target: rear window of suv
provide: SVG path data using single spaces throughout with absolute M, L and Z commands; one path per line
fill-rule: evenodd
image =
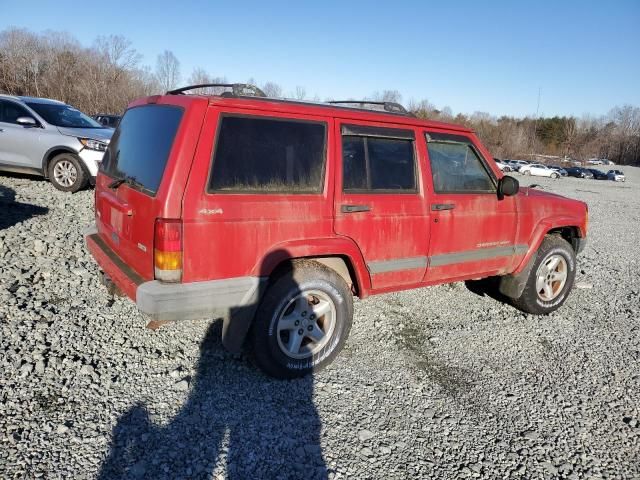
M 133 180 L 134 188 L 138 187 L 142 191 L 153 195 L 157 192 L 183 113 L 183 109 L 175 106 L 161 105 L 147 105 L 129 109 L 122 118 L 105 154 L 101 167 L 104 172 L 115 179 L 121 179 L 128 178 Z
M 279 119 L 256 117 L 223 116 L 219 128 L 208 192 L 221 193 L 317 193 L 322 191 L 326 144 L 326 127 L 324 123 L 291 119 Z

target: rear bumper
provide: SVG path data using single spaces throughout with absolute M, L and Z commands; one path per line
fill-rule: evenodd
M 232 352 L 239 351 L 260 299 L 267 278 L 247 276 L 201 282 L 181 283 L 171 284 L 154 280 L 146 281 L 120 259 L 117 255 L 100 237 L 94 226 L 85 231 L 85 241 L 90 252 L 100 267 L 116 286 L 135 302 L 139 310 L 153 320 L 184 320 L 223 317 L 225 321 L 223 327 L 223 344 Z

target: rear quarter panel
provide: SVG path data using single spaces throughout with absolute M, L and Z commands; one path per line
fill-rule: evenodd
M 330 252 L 333 248 L 327 243 L 333 236 L 333 188 L 334 154 L 331 138 L 333 120 L 329 117 L 299 114 L 277 115 L 281 118 L 323 122 L 326 126 L 326 159 L 322 193 L 310 194 L 207 193 L 207 187 L 220 117 L 221 108 L 211 105 L 208 109 L 184 198 L 183 219 L 184 237 L 183 281 L 188 282 L 227 278 L 251 275 L 268 275 L 278 258 L 313 255 L 320 251 Z M 224 113 L 256 116 L 259 112 L 239 108 L 225 107 Z M 273 111 L 265 115 L 273 117 Z

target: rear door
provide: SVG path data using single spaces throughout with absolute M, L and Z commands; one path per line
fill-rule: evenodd
M 154 225 L 157 218 L 180 218 L 182 195 L 203 119 L 205 102 L 190 101 L 177 97 L 166 97 L 165 103 L 138 104 L 127 110 L 109 145 L 102 162 L 96 185 L 96 223 L 101 236 L 117 255 L 144 278 L 149 279 L 153 278 Z
M 498 198 L 497 191 L 498 173 L 490 167 L 474 136 L 455 132 L 432 130 L 424 133 L 427 146 L 433 189 L 433 193 L 430 199 L 430 207 L 433 218 L 429 255 L 430 261 L 426 278 L 427 282 L 438 282 L 507 272 L 514 262 L 514 255 L 524 255 L 527 246 L 514 245 L 517 226 L 517 214 L 515 197 Z
M 335 198 L 335 232 L 353 239 L 360 249 L 367 264 L 374 289 L 391 289 L 397 286 L 416 284 L 422 280 L 426 268 L 429 236 L 429 213 L 426 206 L 416 145 L 416 130 L 412 127 L 390 128 L 385 124 L 358 121 L 344 120 L 336 123 L 338 169 Z

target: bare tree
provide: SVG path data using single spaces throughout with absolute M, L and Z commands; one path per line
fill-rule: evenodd
M 159 85 L 163 91 L 168 91 L 177 87 L 181 79 L 180 70 L 180 63 L 173 53 L 166 49 L 163 53 L 158 56 L 156 66 L 156 78 Z
M 277 98 L 281 98 L 283 96 L 282 91 L 282 87 L 274 82 L 266 82 L 262 87 L 263 91 L 267 97 Z

